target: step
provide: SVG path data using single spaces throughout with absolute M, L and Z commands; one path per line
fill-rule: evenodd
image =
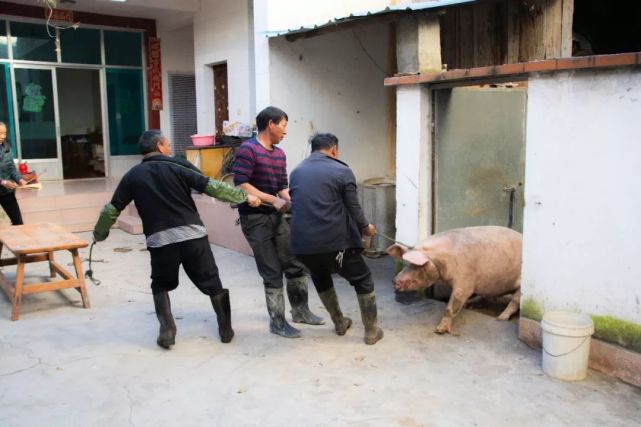
M 247 242 L 240 226 L 235 223 L 239 216 L 237 209 L 231 209 L 229 204 L 215 199 L 205 195 L 194 195 L 194 200 L 202 220 L 207 230 L 209 242 L 244 254 L 250 256 L 254 256 L 251 248 Z

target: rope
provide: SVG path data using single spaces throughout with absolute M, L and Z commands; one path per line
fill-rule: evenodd
M 92 253 L 94 246 L 96 242 L 94 240 L 91 245 L 90 247 L 88 260 L 89 264 L 89 267 L 85 273 L 85 278 L 87 278 L 98 287 L 101 283 L 101 281 L 93 277 L 92 264 Z
M 405 244 L 386 235 L 377 231 L 376 234 L 376 235 L 385 239 L 393 243 L 396 243 L 404 246 L 408 248 L 409 249 L 414 249 L 414 247 L 410 245 Z

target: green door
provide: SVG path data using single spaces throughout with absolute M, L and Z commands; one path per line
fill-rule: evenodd
M 461 227 L 483 225 L 508 226 L 522 232 L 523 222 L 523 196 L 526 106 L 527 89 L 523 87 L 503 88 L 481 87 L 467 87 L 435 91 L 435 135 L 434 232 Z
M 11 86 L 11 81 L 10 68 L 9 64 L 0 62 L 0 121 L 6 124 L 8 133 L 7 140 L 10 144 L 13 150 L 14 156 L 17 152 L 16 148 L 16 142 L 13 112 L 13 100 Z
M 15 93 L 18 109 L 17 124 L 19 128 L 21 144 L 21 158 L 26 159 L 58 159 L 58 147 L 56 114 L 53 81 L 53 67 L 38 67 L 33 67 L 15 67 Z

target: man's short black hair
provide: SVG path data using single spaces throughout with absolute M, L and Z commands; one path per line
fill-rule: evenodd
M 256 118 L 256 122 L 257 130 L 260 131 L 265 130 L 268 126 L 270 119 L 274 124 L 278 125 L 283 119 L 288 120 L 287 114 L 282 110 L 278 108 L 273 106 L 269 106 L 259 112 Z
M 316 133 L 310 138 L 311 150 L 313 152 L 326 149 L 330 149 L 333 147 L 338 145 L 338 138 L 334 135 L 330 133 Z
M 161 130 L 155 129 L 151 129 L 144 132 L 139 139 L 138 143 L 140 154 L 145 155 L 157 151 L 157 146 L 165 137 Z

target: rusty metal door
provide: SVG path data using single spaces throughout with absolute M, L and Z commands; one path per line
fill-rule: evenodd
M 524 199 L 523 197 L 526 107 L 527 89 L 523 87 L 475 87 L 435 90 L 434 199 L 434 232 L 460 227 L 482 225 L 496 225 L 507 226 L 522 232 Z

